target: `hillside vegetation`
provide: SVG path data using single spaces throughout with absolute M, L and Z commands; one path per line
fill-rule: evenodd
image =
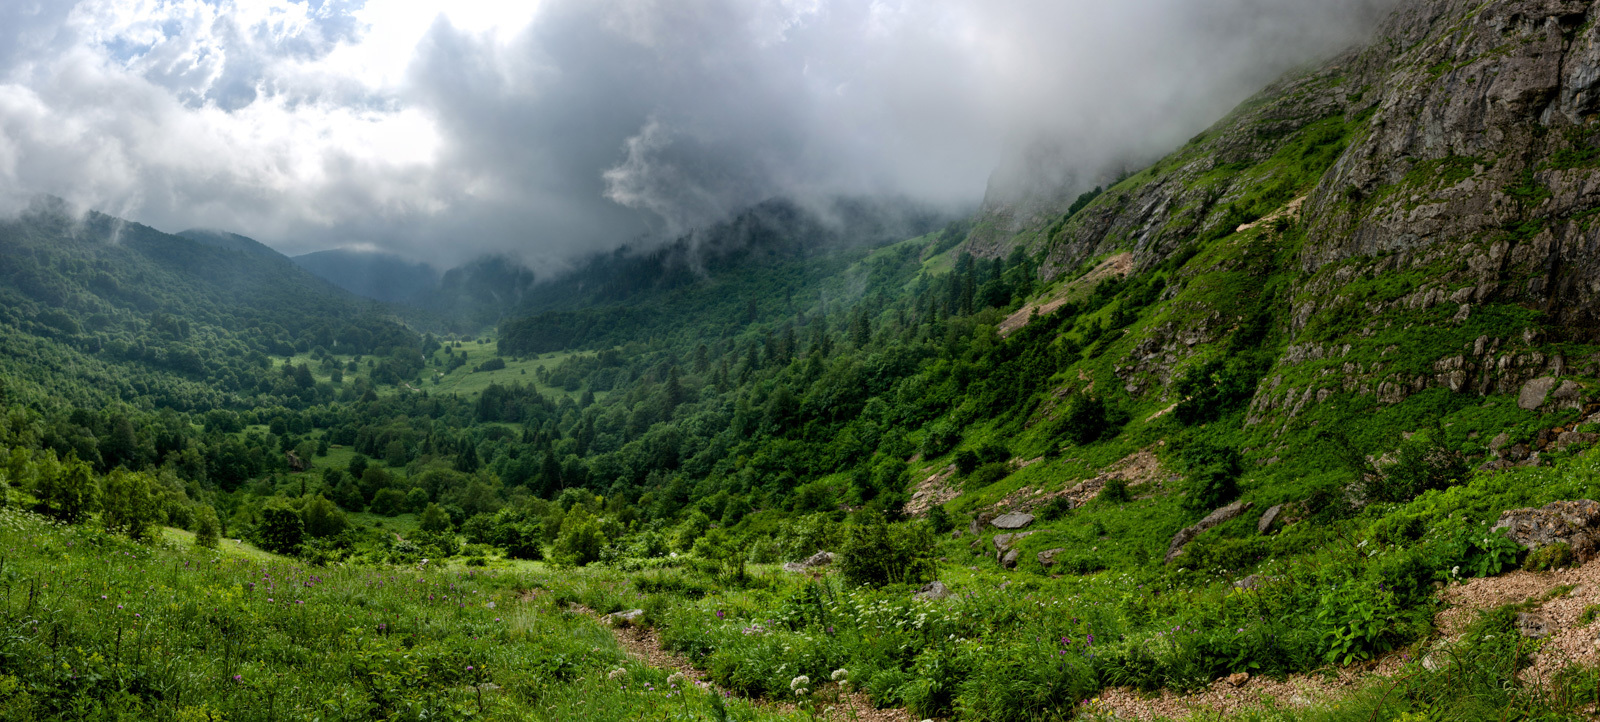
M 851 719 L 846 687 L 921 719 L 1036 720 L 1109 717 L 1102 690 L 1194 692 L 1241 673 L 1264 678 L 1389 669 L 1308 710 L 1287 699 L 1239 713 L 1246 719 L 1581 719 L 1600 698 L 1600 669 L 1584 656 L 1544 681 L 1519 676 L 1543 646 L 1517 617 L 1575 589 L 1488 609 L 1458 631 L 1436 628 L 1442 588 L 1472 579 L 1586 563 L 1585 543 L 1526 548 L 1493 527 L 1504 511 L 1600 495 L 1593 445 L 1600 440 L 1593 211 L 1596 8 L 1582 3 L 1404 2 L 1371 44 L 1277 83 L 1171 155 L 1012 234 L 992 212 L 948 223 L 887 208 L 860 208 L 843 223 L 775 202 L 656 253 L 595 259 L 567 280 L 517 288 L 519 314 L 470 335 L 412 328 L 275 258 L 92 217 L 37 212 L 0 229 L 0 333 L 6 618 L 0 657 L 0 704 L 16 719 L 180 716 L 195 719 Z M 727 699 L 629 661 L 592 616 L 635 611 L 631 622 L 706 674 Z

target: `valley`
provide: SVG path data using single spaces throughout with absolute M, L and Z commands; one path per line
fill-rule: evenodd
M 995 200 L 960 218 L 899 202 L 762 203 L 654 248 L 595 254 L 548 278 L 493 256 L 444 273 L 394 259 L 290 258 L 240 235 L 163 231 L 44 197 L 0 225 L 0 717 L 9 720 L 1148 720 L 1582 720 L 1600 706 L 1600 346 L 1599 203 L 1600 3 L 1529 0 L 1406 0 L 1366 43 L 1280 79 L 1168 156 L 1038 211 Z M 397 295 L 366 299 L 305 270 L 308 263 Z

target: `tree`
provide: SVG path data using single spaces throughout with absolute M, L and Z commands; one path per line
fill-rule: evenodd
M 220 524 L 214 508 L 208 505 L 202 505 L 197 508 L 195 515 L 195 546 L 208 549 L 217 549 L 220 537 Z
M 307 503 L 302 511 L 302 516 L 306 532 L 312 536 L 320 538 L 335 536 L 346 530 L 349 525 L 348 517 L 338 506 L 325 497 L 319 495 Z
M 449 516 L 437 503 L 429 503 L 421 516 L 420 526 L 423 531 L 431 533 L 441 533 L 449 531 L 451 527 L 451 521 Z
M 150 538 L 162 515 L 161 510 L 151 492 L 150 476 L 141 472 L 130 472 L 120 467 L 111 472 L 104 480 L 104 486 L 101 522 L 108 531 L 125 534 L 132 539 L 143 541 Z
M 598 560 L 606 541 L 597 519 L 581 507 L 574 507 L 563 519 L 560 532 L 552 548 L 552 559 L 561 564 L 576 566 L 584 566 Z
M 896 527 L 889 525 L 883 516 L 872 510 L 863 510 L 845 529 L 845 540 L 839 552 L 839 566 L 846 582 L 851 584 L 878 587 L 894 583 L 919 583 L 932 577 L 935 567 L 932 557 L 935 544 L 928 527 L 921 525 L 903 525 Z
M 41 513 L 66 523 L 78 523 L 99 507 L 100 488 L 94 481 L 92 472 L 88 464 L 70 455 L 66 461 L 56 464 L 53 455 L 49 455 L 46 462 L 41 464 L 36 481 L 35 494 L 38 499 Z
M 297 553 L 305 538 L 305 526 L 301 515 L 284 500 L 276 498 L 267 503 L 261 511 L 260 518 L 255 531 L 256 541 L 265 550 L 276 553 L 290 555 Z
M 394 516 L 402 513 L 405 506 L 405 495 L 397 489 L 391 488 L 385 488 L 380 490 L 375 494 L 369 507 L 371 512 L 387 516 Z

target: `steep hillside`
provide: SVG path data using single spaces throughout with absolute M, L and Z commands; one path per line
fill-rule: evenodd
M 420 340 L 374 304 L 354 297 L 298 268 L 289 259 L 243 237 L 214 234 L 176 236 L 93 212 L 80 213 L 56 201 L 42 200 L 21 216 L 0 223 L 0 326 L 7 340 L 0 354 L 7 369 L 5 380 L 15 398 L 41 401 L 50 398 L 78 403 L 139 402 L 190 410 L 240 404 L 239 394 L 252 392 L 254 371 L 266 362 L 266 355 L 289 355 L 319 346 L 352 355 L 420 344 Z

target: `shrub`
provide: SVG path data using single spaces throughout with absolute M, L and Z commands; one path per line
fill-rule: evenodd
M 348 516 L 338 506 L 324 497 L 319 496 L 306 503 L 301 513 L 307 533 L 314 537 L 323 538 L 335 536 L 345 531 L 349 526 Z
M 1040 518 L 1046 521 L 1055 521 L 1065 517 L 1073 508 L 1071 499 L 1064 495 L 1052 498 L 1038 510 Z
M 997 482 L 1009 476 L 1011 472 L 1009 465 L 1003 462 L 993 462 L 979 467 L 969 476 L 965 485 L 967 489 L 981 489 Z
M 581 507 L 575 507 L 563 519 L 560 532 L 552 547 L 551 559 L 559 564 L 571 566 L 584 566 L 600 559 L 606 540 L 597 520 Z
M 497 357 L 486 360 L 474 368 L 474 372 L 484 372 L 502 370 L 506 368 L 506 363 L 503 358 Z
M 304 540 L 305 532 L 303 520 L 299 512 L 280 499 L 274 498 L 261 510 L 260 519 L 255 530 L 255 541 L 265 550 L 279 554 L 292 555 L 298 552 L 300 546 Z
M 935 546 L 928 526 L 911 524 L 889 525 L 881 514 L 865 509 L 845 529 L 845 539 L 839 554 L 839 567 L 846 582 L 854 585 L 879 587 L 893 583 L 919 583 L 931 578 L 934 571 L 932 554 Z
M 919 449 L 925 459 L 932 459 L 943 455 L 960 443 L 961 435 L 959 430 L 954 423 L 947 419 L 941 419 L 929 425 Z
M 214 508 L 208 505 L 202 505 L 197 508 L 195 515 L 195 546 L 210 549 L 217 548 L 220 537 L 220 524 L 216 514 Z
M 1053 435 L 1064 438 L 1074 445 L 1084 446 L 1116 434 L 1126 420 L 1123 414 L 1112 410 L 1101 397 L 1078 392 L 1067 398 L 1064 410 L 1055 427 Z
M 1243 461 L 1238 451 L 1232 447 L 1220 446 L 1201 441 L 1194 441 L 1186 445 L 1181 454 L 1190 477 L 1184 506 L 1192 511 L 1209 511 L 1228 504 L 1238 497 L 1237 479 L 1243 473 Z
M 1102 501 L 1115 504 L 1125 503 L 1131 500 L 1127 480 L 1116 477 L 1107 480 L 1098 497 Z
M 405 495 L 397 489 L 385 488 L 378 491 L 374 496 L 369 508 L 371 512 L 387 516 L 395 516 L 403 512 L 405 505 Z
M 927 513 L 927 520 L 933 532 L 940 535 L 946 534 L 955 528 L 955 523 L 945 508 L 941 505 L 935 505 L 930 507 Z
M 421 516 L 420 526 L 423 531 L 433 533 L 441 533 L 451 530 L 451 521 L 449 515 L 437 504 L 429 503 Z

